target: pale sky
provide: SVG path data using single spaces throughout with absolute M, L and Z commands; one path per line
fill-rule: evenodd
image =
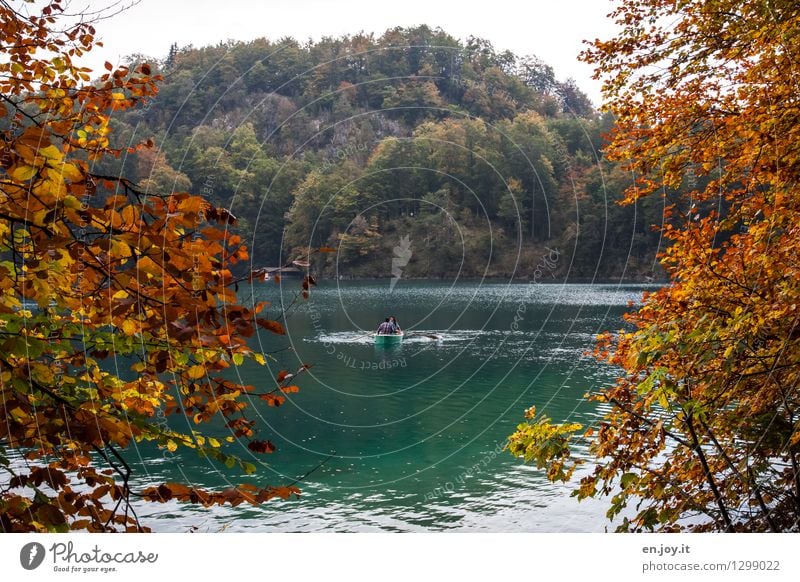
M 119 62 L 124 55 L 138 53 L 163 59 L 172 44 L 202 46 L 230 39 L 247 41 L 260 37 L 274 39 L 290 35 L 301 41 L 362 31 L 380 34 L 387 28 L 422 24 L 437 27 L 462 40 L 472 35 L 488 39 L 499 52 L 508 49 L 521 56 L 535 54 L 553 67 L 559 81 L 572 76 L 581 88 L 598 104 L 600 97 L 599 83 L 591 79 L 591 68 L 577 60 L 584 39 L 609 38 L 614 28 L 606 16 L 614 6 L 612 0 L 515 0 L 459 1 L 409 0 L 389 2 L 357 0 L 302 0 L 280 1 L 230 0 L 142 0 L 139 4 L 98 26 L 98 35 L 105 44 L 86 63 L 96 70 L 101 69 L 103 61 Z M 70 7 L 75 10 L 82 4 L 80 0 L 73 0 Z M 85 0 L 84 4 L 96 5 L 101 3 Z

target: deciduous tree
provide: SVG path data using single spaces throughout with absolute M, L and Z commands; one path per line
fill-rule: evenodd
M 236 221 L 231 213 L 187 192 L 146 192 L 124 179 L 94 172 L 95 162 L 124 153 L 109 146 L 113 113 L 137 106 L 154 97 L 158 79 L 145 63 L 133 69 L 106 64 L 106 72 L 93 83 L 78 59 L 96 44 L 94 25 L 85 18 L 76 23 L 63 15 L 64 3 L 54 0 L 30 18 L 8 2 L 0 2 L 0 114 L 5 121 L 0 178 L 0 396 L 0 527 L 1 531 L 140 530 L 130 496 L 157 501 L 176 499 L 200 503 L 257 503 L 298 493 L 297 488 L 244 485 L 215 493 L 177 484 L 155 484 L 143 491 L 132 491 L 124 451 L 132 442 L 149 441 L 170 452 L 182 447 L 195 448 L 201 455 L 253 473 L 256 466 L 230 454 L 224 442 L 199 431 L 212 418 L 223 419 L 231 442 L 242 439 L 250 451 L 269 454 L 274 448 L 246 414 L 251 401 L 275 407 L 283 401 L 282 391 L 295 391 L 290 373 L 280 372 L 268 387 L 258 389 L 229 380 L 223 371 L 248 359 L 266 365 L 265 355 L 250 348 L 246 340 L 260 328 L 283 334 L 281 324 L 268 318 L 265 304 L 242 305 L 237 298 L 234 265 L 248 261 L 247 250 L 229 227 Z M 163 418 L 179 412 L 199 429 L 176 432 Z
M 725 0 L 705 1 L 621 0 L 614 14 L 621 33 L 609 42 L 597 41 L 585 56 L 605 81 L 605 94 L 618 122 L 607 155 L 626 164 L 639 178 L 626 194 L 626 203 L 683 189 L 688 193 L 672 198 L 665 233 L 671 243 L 661 259 L 672 283 L 645 297 L 643 307 L 628 316 L 630 329 L 601 336 L 596 354 L 622 369 L 617 384 L 591 396 L 611 407 L 599 424 L 585 433 L 595 468 L 582 477 L 577 497 L 611 495 L 610 518 L 625 510 L 621 530 L 797 531 L 800 521 L 800 278 L 800 193 L 800 92 L 800 4 L 778 0 Z M 548 443 L 526 422 L 514 437 L 515 453 L 536 459 Z M 556 447 L 555 462 L 564 463 L 563 447 Z

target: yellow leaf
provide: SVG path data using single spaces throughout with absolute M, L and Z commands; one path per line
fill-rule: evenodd
M 13 170 L 11 172 L 11 176 L 15 181 L 24 182 L 29 180 L 35 176 L 37 172 L 37 168 L 30 166 L 18 166 Z
M 178 447 L 176 442 L 172 440 L 168 440 L 167 443 L 167 449 L 171 452 L 172 452 L 176 451 Z
M 82 207 L 82 203 L 76 196 L 68 195 L 63 198 L 62 202 L 65 208 L 78 209 Z
M 36 378 L 38 382 L 42 384 L 49 385 L 53 380 L 54 376 L 52 371 L 47 365 L 43 365 L 35 364 L 31 370 L 32 375 Z
M 64 178 L 69 180 L 73 182 L 77 182 L 82 181 L 84 177 L 83 174 L 77 166 L 73 164 L 68 163 L 64 163 L 58 168 Z
M 49 160 L 60 161 L 63 156 L 62 152 L 54 145 L 51 144 L 44 148 L 39 149 L 37 153 L 41 156 L 45 157 Z
M 118 257 L 127 258 L 133 255 L 130 246 L 126 243 L 113 240 L 111 242 L 111 252 L 113 256 Z
M 127 335 L 135 335 L 139 329 L 137 322 L 130 320 L 125 320 L 122 324 L 122 328 L 123 332 Z
M 127 225 L 131 225 L 135 223 L 138 219 L 138 209 L 132 205 L 128 205 L 123 208 L 121 212 L 121 216 L 123 220 Z
M 187 374 L 190 379 L 196 379 L 200 378 L 204 376 L 206 372 L 205 367 L 201 365 L 195 365 L 187 369 Z
M 63 198 L 66 194 L 66 187 L 62 176 L 58 171 L 52 168 L 45 168 L 42 175 L 48 179 L 37 182 L 33 192 L 38 196 L 53 197 L 59 199 Z

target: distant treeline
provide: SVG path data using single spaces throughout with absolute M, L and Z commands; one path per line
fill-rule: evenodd
M 362 34 L 303 43 L 290 38 L 230 43 L 201 48 L 173 46 L 168 56 L 153 65 L 164 78 L 158 96 L 145 108 L 116 117 L 115 139 L 123 145 L 153 136 L 159 149 L 133 155 L 102 171 L 123 173 L 149 192 L 192 190 L 228 207 L 240 220 L 237 227 L 248 241 L 255 265 L 277 265 L 304 254 L 307 247 L 329 246 L 339 251 L 313 257 L 314 268 L 320 275 L 354 277 L 391 276 L 393 249 L 407 236 L 405 277 L 515 276 L 532 279 L 543 257 L 559 256 L 558 263 L 547 270 L 546 279 L 660 278 L 655 263 L 663 204 L 654 198 L 625 208 L 616 203 L 635 177 L 602 159 L 603 135 L 613 128 L 613 119 L 599 113 L 572 80 L 558 81 L 552 68 L 534 57 L 521 58 L 476 37 L 461 42 L 441 30 L 422 27 L 391 29 L 378 38 Z

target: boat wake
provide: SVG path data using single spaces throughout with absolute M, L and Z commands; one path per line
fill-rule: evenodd
M 468 342 L 480 337 L 486 337 L 494 335 L 500 336 L 504 334 L 496 330 L 449 330 L 445 331 L 437 330 L 410 330 L 406 329 L 403 343 L 427 343 L 434 342 L 447 343 Z M 373 332 L 344 331 L 342 332 L 321 333 L 313 337 L 303 338 L 308 342 L 338 344 L 368 345 L 374 343 Z
M 493 359 L 520 360 L 545 364 L 552 364 L 557 362 L 574 363 L 578 361 L 591 361 L 592 357 L 589 353 L 594 345 L 595 334 L 583 332 L 576 332 L 565 335 L 557 332 L 536 332 L 520 330 L 488 330 L 474 329 L 452 330 L 407 330 L 403 341 L 392 347 L 413 346 L 421 351 L 431 349 L 456 354 L 462 353 L 488 361 Z M 342 331 L 344 332 L 321 333 L 315 336 L 303 338 L 306 342 L 341 346 L 374 346 L 373 334 L 356 331 Z

